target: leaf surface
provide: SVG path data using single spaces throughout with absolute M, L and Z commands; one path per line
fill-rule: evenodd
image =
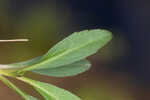
M 80 60 L 82 61 L 78 61 L 72 64 L 62 66 L 62 67 L 55 68 L 43 69 L 37 70 L 33 70 L 33 72 L 44 75 L 52 76 L 57 77 L 61 77 L 74 76 L 86 71 L 90 68 L 91 65 L 89 61 L 85 60 Z
M 39 63 L 33 65 L 33 66 L 25 68 L 21 71 L 28 71 L 37 69 L 41 69 L 54 68 L 59 67 L 70 64 L 77 61 L 81 60 L 95 53 L 107 43 L 111 40 L 112 36 L 111 32 L 105 30 L 97 29 L 95 30 L 87 30 L 79 32 L 76 32 L 69 36 L 63 40 L 61 41 L 48 51 L 48 53 L 42 57 Z
M 19 68 L 20 69 L 26 67 L 28 67 L 37 63 L 41 60 L 42 56 L 40 56 L 26 61 L 24 61 L 17 63 L 10 64 L 7 66 L 12 66 L 9 68 L 15 69 Z
M 65 90 L 57 87 L 50 84 L 37 81 L 29 79 L 30 78 L 21 77 L 19 78 L 17 78 L 31 85 L 43 96 L 45 100 L 81 100 L 80 98 Z

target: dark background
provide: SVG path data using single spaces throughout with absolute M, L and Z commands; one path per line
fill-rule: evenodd
M 102 28 L 107 29 L 113 32 L 114 37 L 112 41 L 99 52 L 95 55 L 89 58 L 93 64 L 93 68 L 89 71 L 76 77 L 59 79 L 39 76 L 33 76 L 33 78 L 37 78 L 42 77 L 44 81 L 48 82 L 53 83 L 52 80 L 54 80 L 54 84 L 59 84 L 57 85 L 70 90 L 74 92 L 86 100 L 146 100 L 150 99 L 149 95 L 150 91 L 149 87 L 150 81 L 150 60 L 149 62 L 150 55 L 149 50 L 150 52 L 150 36 L 149 32 L 150 20 L 150 1 L 148 0 L 0 0 L 0 39 L 25 38 L 29 38 L 31 42 L 25 43 L 0 43 L 0 56 L 0 63 L 10 63 L 29 59 L 43 54 L 49 50 L 49 48 L 59 41 L 73 32 L 82 30 L 87 29 L 91 29 Z M 9 93 L 5 87 L 6 93 L 2 92 L 0 96 L 5 96 Z M 89 87 L 94 91 L 87 91 Z M 14 96 L 14 99 L 16 98 L 20 98 L 18 96 Z M 8 99 L 8 100 L 12 100 L 7 95 Z M 10 92 L 12 95 L 16 95 L 14 93 Z M 115 89 L 116 93 L 113 93 Z M 46 80 L 50 79 L 50 81 Z

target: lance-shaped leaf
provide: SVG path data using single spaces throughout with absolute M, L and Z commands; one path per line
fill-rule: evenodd
M 21 98 L 24 98 L 26 100 L 39 100 L 37 99 L 36 98 L 25 93 L 20 89 L 17 87 L 7 79 L 5 77 L 1 76 L 0 75 L 0 80 L 4 82 L 4 84 L 5 84 L 9 87 L 14 90 L 19 94 L 23 97 Z
M 45 56 L 41 58 L 40 63 L 38 63 L 30 67 L 28 67 L 22 70 L 23 71 L 27 71 L 36 69 L 40 69 L 53 68 L 60 67 L 64 65 L 70 64 L 77 61 L 81 60 L 95 53 L 107 43 L 111 40 L 112 36 L 111 32 L 104 30 L 97 29 L 95 30 L 89 30 L 78 32 L 76 32 L 71 35 L 57 44 L 51 49 L 48 52 Z
M 50 84 L 37 81 L 29 79 L 30 78 L 20 77 L 21 78 L 17 78 L 31 85 L 43 96 L 45 100 L 82 100 L 80 98 L 67 91 L 63 89 L 61 89 L 55 86 L 51 85 Z
M 77 75 L 88 70 L 89 69 L 91 65 L 89 61 L 85 60 L 80 60 L 82 61 L 78 61 L 72 64 L 61 66 L 63 67 L 51 68 L 47 69 L 33 70 L 33 72 L 38 73 L 44 75 L 52 76 L 57 77 L 61 77 L 72 76 Z

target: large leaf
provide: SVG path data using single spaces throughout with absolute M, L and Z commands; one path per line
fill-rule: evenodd
M 80 98 L 67 91 L 63 89 L 61 89 L 55 86 L 51 85 L 50 84 L 37 81 L 29 79 L 30 78 L 20 77 L 21 78 L 17 78 L 31 85 L 43 96 L 45 100 L 82 100 Z
M 36 69 L 40 69 L 53 68 L 60 67 L 64 65 L 70 64 L 77 61 L 81 60 L 95 53 L 107 43 L 111 40 L 112 36 L 111 32 L 104 30 L 97 29 L 95 30 L 89 30 L 78 32 L 76 32 L 71 35 L 57 44 L 51 49 L 48 52 L 42 59 L 41 57 L 40 63 L 38 63 L 30 67 L 23 69 L 23 71 L 27 71 Z
M 62 66 L 62 67 L 55 68 L 43 69 L 37 70 L 33 70 L 33 72 L 38 73 L 44 75 L 52 76 L 59 77 L 73 76 L 81 73 L 87 71 L 90 67 L 91 65 L 89 61 L 85 60 L 80 60 L 82 61 L 78 61 L 72 64 Z
M 4 82 L 7 86 L 13 89 L 19 94 L 23 97 L 21 98 L 24 98 L 26 100 L 39 100 L 37 99 L 36 98 L 25 93 L 20 89 L 17 87 L 7 79 L 5 77 L 1 76 L 0 75 L 0 80 Z

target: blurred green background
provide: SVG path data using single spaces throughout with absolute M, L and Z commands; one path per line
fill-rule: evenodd
M 149 62 L 150 55 L 149 50 L 150 50 L 149 41 L 150 43 L 149 26 L 150 23 L 148 11 L 150 10 L 150 2 L 146 1 L 134 0 L 128 0 L 124 1 L 118 0 L 73 0 L 9 0 L 0 0 L 0 39 L 9 39 L 26 38 L 30 40 L 29 42 L 17 43 L 0 43 L 0 63 L 5 64 L 17 62 L 27 60 L 44 54 L 55 44 L 73 32 L 82 30 L 87 29 L 104 28 L 109 30 L 113 32 L 114 37 L 112 41 L 100 51 L 95 55 L 88 58 L 92 63 L 92 69 L 84 73 L 74 77 L 62 78 L 58 78 L 43 76 L 38 75 L 29 73 L 28 77 L 29 76 L 35 79 L 40 80 L 46 82 L 52 83 L 58 86 L 66 89 L 76 94 L 85 100 L 150 100 L 149 77 L 150 73 Z M 13 91 L 6 86 L 0 82 L 0 97 L 4 99 L 1 100 L 22 100 L 22 98 Z M 32 87 L 29 87 L 25 84 L 15 80 L 11 80 L 15 83 L 25 91 L 33 95 L 41 98 L 37 92 L 33 91 Z

